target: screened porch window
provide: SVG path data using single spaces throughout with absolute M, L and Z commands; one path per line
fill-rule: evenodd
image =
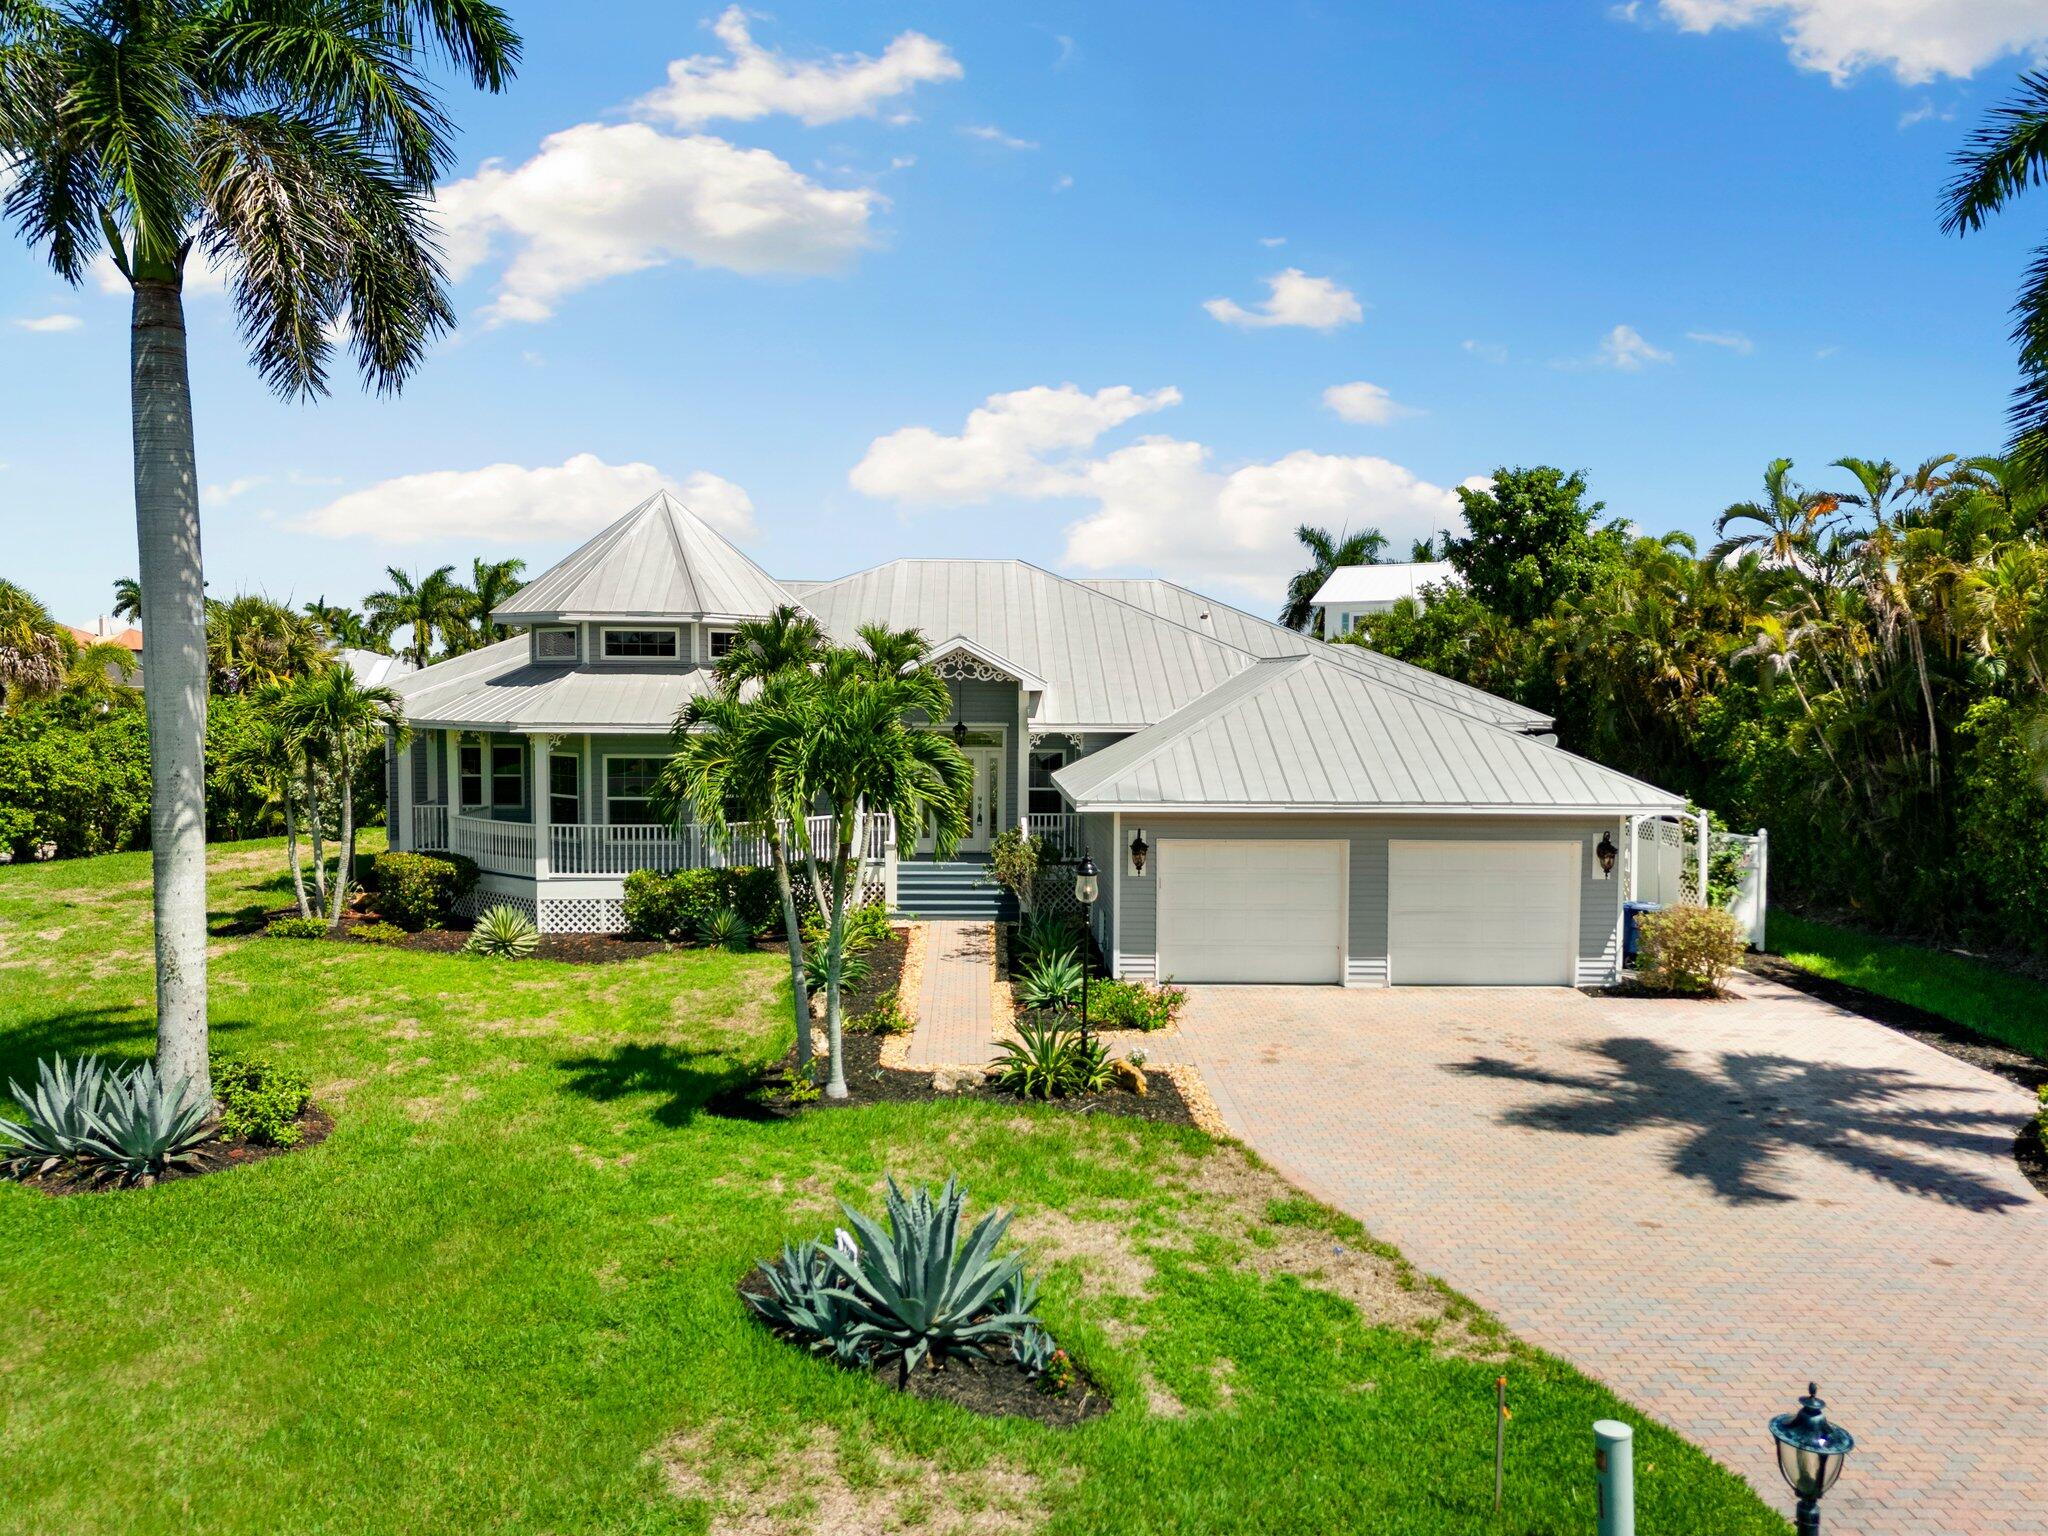
M 605 794 L 607 823 L 613 825 L 657 824 L 658 819 L 652 810 L 651 795 L 662 766 L 661 758 L 613 757 L 605 761 Z
M 498 743 L 491 746 L 491 802 L 494 808 L 523 808 L 526 804 L 526 783 L 525 750 L 522 743 Z
M 551 825 L 570 825 L 580 822 L 580 763 L 574 756 L 557 755 L 550 758 L 550 781 L 549 818 Z
M 1064 797 L 1052 781 L 1052 775 L 1066 765 L 1069 754 L 1060 750 L 1034 750 L 1030 756 L 1027 802 L 1027 814 L 1052 815 L 1063 813 L 1066 808 Z

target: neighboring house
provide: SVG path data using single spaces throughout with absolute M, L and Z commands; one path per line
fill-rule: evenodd
M 862 850 L 864 886 L 910 916 L 993 915 L 998 894 L 982 880 L 989 846 L 1004 829 L 1021 826 L 1076 857 L 1084 847 L 1102 872 L 1093 930 L 1116 975 L 1193 981 L 1598 984 L 1618 975 L 1622 880 L 1601 863 L 1626 841 L 1630 818 L 1681 811 L 1681 798 L 1555 748 L 1546 716 L 1358 647 L 1327 645 L 1165 581 L 1073 581 L 1019 561 L 904 559 L 834 581 L 777 582 L 681 504 L 658 494 L 528 585 L 495 616 L 523 634 L 394 680 L 415 731 L 390 785 L 393 847 L 455 849 L 485 870 L 475 905 L 510 900 L 551 931 L 616 931 L 627 872 L 711 862 L 723 855 L 705 829 L 656 826 L 648 798 L 677 711 L 708 689 L 737 623 L 792 603 L 845 643 L 868 621 L 922 630 L 954 704 L 945 721 L 975 769 L 969 832 L 952 860 L 938 864 L 920 829 L 874 825 Z
M 66 625 L 66 629 L 81 647 L 111 642 L 129 651 L 134 657 L 137 664 L 134 670 L 123 677 L 110 667 L 108 673 L 110 681 L 121 682 L 139 690 L 143 685 L 143 636 L 139 629 L 116 618 L 100 615 L 90 629 Z
M 1404 597 L 1421 601 L 1425 587 L 1462 584 L 1462 580 L 1449 562 L 1435 561 L 1345 566 L 1336 568 L 1311 599 L 1319 618 L 1319 633 L 1330 638 L 1357 630 L 1366 615 L 1388 612 Z
M 358 683 L 366 687 L 390 684 L 417 669 L 409 658 L 353 647 L 339 647 L 331 653 L 335 661 L 350 667 Z

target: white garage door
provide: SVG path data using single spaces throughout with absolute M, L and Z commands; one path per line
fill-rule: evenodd
M 1580 845 L 1574 842 L 1452 841 L 1393 841 L 1389 843 L 1389 967 L 1393 984 L 1508 985 L 1575 985 Z
M 1158 855 L 1158 963 L 1161 976 L 1189 982 L 1340 983 L 1344 959 L 1346 843 L 1338 841 L 1222 841 L 1161 839 Z

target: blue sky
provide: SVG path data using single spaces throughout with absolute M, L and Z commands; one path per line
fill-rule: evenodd
M 2048 42 L 2039 0 L 1643 0 L 1639 3 L 890 6 L 783 4 L 769 14 L 639 3 L 514 5 L 528 61 L 509 95 L 453 94 L 465 136 L 442 206 L 462 325 L 395 402 L 342 385 L 317 406 L 275 402 L 248 369 L 224 299 L 195 278 L 189 304 L 211 590 L 358 601 L 384 568 L 519 555 L 536 571 L 658 484 L 673 484 L 778 575 L 829 576 L 904 554 L 1018 555 L 1073 573 L 1154 571 L 1266 608 L 1292 566 L 1294 524 L 1379 525 L 1402 542 L 1455 516 L 1450 487 L 1506 463 L 1583 467 L 1610 508 L 1649 528 L 1702 531 L 1782 453 L 1819 481 L 1832 457 L 1996 450 L 2013 370 L 2007 312 L 2027 248 L 2048 226 L 2048 194 L 1967 242 L 1939 234 L 1937 196 L 1961 136 Z M 0 258 L 0 571 L 82 622 L 135 565 L 127 428 L 125 295 L 66 287 L 12 238 Z

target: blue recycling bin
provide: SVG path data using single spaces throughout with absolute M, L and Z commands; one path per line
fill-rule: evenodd
M 1636 960 L 1639 946 L 1639 920 L 1642 914 L 1660 910 L 1661 904 L 1653 902 L 1631 901 L 1624 903 L 1624 965 L 1633 966 Z

